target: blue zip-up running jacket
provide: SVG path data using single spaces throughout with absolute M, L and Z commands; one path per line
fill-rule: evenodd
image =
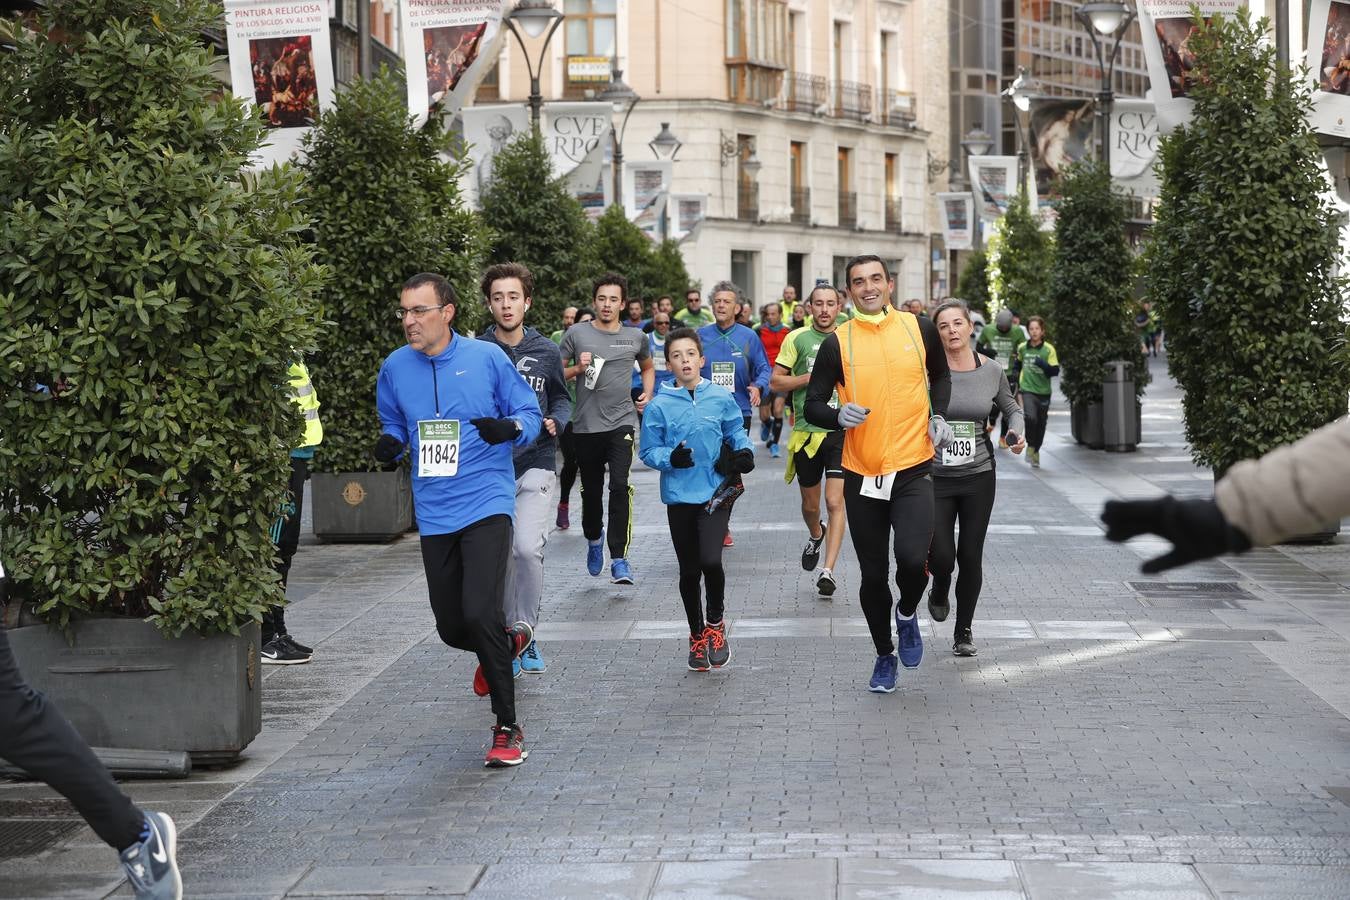
M 516 370 L 534 391 L 543 417 L 554 419 L 559 435 L 564 430 L 571 417 L 571 402 L 564 377 L 558 345 L 532 327 L 525 326 L 521 341 L 513 348 L 496 339 L 496 328 L 493 324 L 478 339 L 492 342 L 505 352 L 514 365 Z M 545 469 L 551 472 L 555 470 L 557 440 L 541 426 L 538 437 L 532 445 L 516 446 L 513 453 L 515 474 L 518 479 L 531 468 Z
M 377 380 L 377 408 L 383 431 L 411 445 L 414 502 L 419 530 L 424 535 L 453 533 L 490 516 L 504 514 L 514 517 L 515 483 L 511 446 L 528 447 L 538 435 L 542 419 L 535 394 L 497 344 L 454 335 L 445 351 L 432 358 L 405 345 L 387 356 Z M 459 468 L 456 476 L 423 478 L 419 473 L 419 420 L 458 420 L 460 424 Z M 469 420 L 481 417 L 516 419 L 522 432 L 513 442 L 492 445 L 483 441 Z
M 698 333 L 702 342 L 705 361 L 701 374 L 706 379 L 713 380 L 713 363 L 732 362 L 735 366 L 735 388 L 732 392 L 744 418 L 752 414 L 748 391 L 750 385 L 756 385 L 762 394 L 767 390 L 771 373 L 761 340 L 751 329 L 735 322 L 725 332 L 714 322 L 699 329 Z
M 731 394 L 705 378 L 697 386 L 692 397 L 689 390 L 675 384 L 659 385 L 654 400 L 647 406 L 642 420 L 640 457 L 645 464 L 660 471 L 661 500 L 667 504 L 700 504 L 709 501 L 724 478 L 713 469 L 720 455 L 723 441 L 728 441 L 735 451 L 752 447 L 743 426 L 741 411 Z M 671 452 L 682 442 L 693 451 L 694 467 L 677 469 L 670 465 Z

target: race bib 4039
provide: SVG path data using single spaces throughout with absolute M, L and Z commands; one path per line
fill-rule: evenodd
M 977 441 L 981 439 L 980 428 L 976 423 L 972 422 L 953 421 L 948 423 L 953 431 L 953 439 L 942 451 L 942 464 L 947 467 L 967 465 L 975 461 Z
M 460 454 L 460 420 L 419 420 L 418 425 L 419 440 L 418 461 L 418 477 L 452 477 L 458 474 Z

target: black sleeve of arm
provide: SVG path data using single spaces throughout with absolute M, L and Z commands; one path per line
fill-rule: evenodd
M 818 427 L 835 430 L 839 428 L 837 411 L 828 404 L 837 386 L 845 383 L 837 334 L 832 334 L 823 341 L 818 350 L 808 386 L 803 411 L 807 422 Z
M 925 346 L 927 368 L 930 390 L 930 398 L 933 414 L 945 418 L 950 401 L 951 385 L 950 373 L 944 348 L 936 326 L 927 317 L 919 317 L 920 328 Z

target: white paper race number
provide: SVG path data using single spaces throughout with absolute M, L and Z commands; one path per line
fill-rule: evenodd
M 897 471 L 885 475 L 871 476 L 864 476 L 860 491 L 861 496 L 885 500 L 890 500 Z
M 979 432 L 979 426 L 973 422 L 954 421 L 949 423 L 953 431 L 954 438 L 942 451 L 942 464 L 947 467 L 964 466 L 972 463 L 975 459 L 977 443 L 980 439 Z
M 460 455 L 460 420 L 421 420 L 418 422 L 419 444 L 418 477 L 452 477 L 458 474 Z
M 592 356 L 591 364 L 585 369 L 584 380 L 584 385 L 587 390 L 594 390 L 596 386 L 601 371 L 606 361 L 603 357 Z
M 713 383 L 730 391 L 735 391 L 735 364 L 730 362 L 714 362 L 712 365 L 712 379 Z

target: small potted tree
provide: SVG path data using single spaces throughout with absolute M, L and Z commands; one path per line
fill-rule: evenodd
M 268 528 L 285 499 L 288 453 L 303 429 L 285 388 L 287 365 L 315 341 L 322 270 L 296 241 L 299 178 L 279 168 L 243 182 L 240 169 L 260 143 L 261 129 L 237 100 L 222 92 L 199 36 L 221 13 L 208 0 L 68 0 L 38 12 L 33 31 L 15 30 L 13 53 L 0 58 L 0 346 L 0 550 L 14 582 L 7 617 L 16 654 L 35 685 L 52 695 L 88 741 L 101 746 L 191 751 L 198 760 L 228 758 L 245 748 L 261 727 L 257 623 L 264 608 L 281 600 Z
M 1053 240 L 1050 234 L 1041 230 L 1038 220 L 1031 214 L 1027 192 L 1022 188 L 995 225 L 986 250 L 986 269 L 990 298 L 994 309 L 1008 308 L 1017 311 L 1024 322 L 1034 314 L 1051 319 L 1052 334 L 1058 326 L 1050 316 L 1046 299 L 1050 267 L 1053 256 Z
M 1141 396 L 1149 377 L 1131 319 L 1133 257 L 1125 237 L 1126 220 L 1123 199 L 1113 191 L 1108 173 L 1096 162 L 1082 162 L 1070 168 L 1060 181 L 1062 199 L 1059 206 L 1054 257 L 1050 275 L 1049 301 L 1056 327 L 1056 347 L 1064 364 L 1060 387 L 1071 402 L 1071 431 L 1076 441 L 1098 450 L 1104 445 L 1102 409 L 1105 364 L 1118 359 L 1132 363 L 1136 397 Z
M 409 473 L 405 462 L 385 472 L 369 452 L 380 431 L 375 405 L 375 384 L 383 359 L 406 340 L 395 313 L 400 285 L 411 275 L 428 270 L 447 275 L 465 300 L 476 296 L 476 279 L 487 245 L 487 234 L 476 215 L 462 205 L 458 181 L 463 162 L 445 157 L 450 138 L 434 115 L 422 129 L 414 128 L 406 106 L 406 92 L 398 80 L 385 70 L 372 80 L 355 82 L 320 119 L 306 140 L 303 169 L 318 258 L 332 273 L 331 285 L 324 298 L 326 326 L 309 369 L 323 404 L 324 440 L 314 460 L 311 482 L 314 534 L 324 541 L 390 541 L 411 528 L 413 515 Z M 481 304 L 461 302 L 457 328 L 473 329 L 481 316 Z
M 1350 352 L 1346 348 L 1345 281 L 1338 274 L 1338 215 L 1331 202 L 1316 136 L 1309 130 L 1310 88 L 1306 78 L 1278 65 L 1264 19 L 1254 23 L 1246 8 L 1233 18 L 1197 19 L 1188 44 L 1195 55 L 1192 121 L 1163 138 L 1161 145 L 1162 200 L 1148 248 L 1149 295 L 1162 314 L 1171 372 L 1183 389 L 1186 434 L 1196 463 L 1212 467 L 1217 480 L 1239 460 L 1258 457 L 1345 414 L 1350 383 Z M 1330 524 L 1320 537 L 1335 535 L 1339 523 Z

